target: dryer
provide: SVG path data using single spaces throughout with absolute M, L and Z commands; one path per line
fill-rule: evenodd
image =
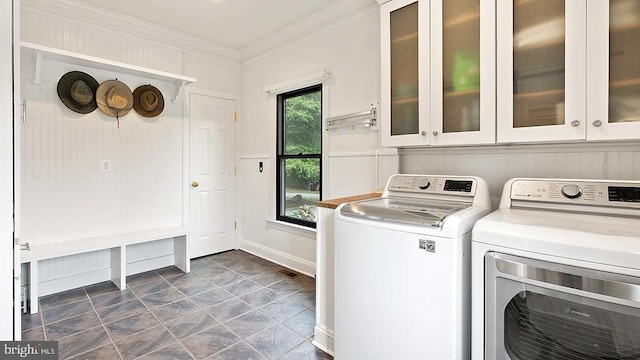
M 504 187 L 499 209 L 477 222 L 472 232 L 472 359 L 488 359 L 533 360 L 636 359 L 640 358 L 640 181 L 628 181 L 518 178 L 508 181 Z
M 471 230 L 475 221 L 491 211 L 487 183 L 482 178 L 467 176 L 399 175 L 390 178 L 381 198 L 343 204 L 335 210 L 335 355 L 336 360 L 440 359 L 455 360 L 470 359 L 470 250 Z

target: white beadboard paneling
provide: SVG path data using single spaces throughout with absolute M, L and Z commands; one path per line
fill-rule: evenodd
M 46 45 L 51 47 L 70 51 L 149 68 L 179 74 L 183 72 L 183 52 L 175 48 L 144 40 L 95 24 L 89 24 L 77 18 L 61 16 L 30 7 L 23 8 L 21 29 L 23 41 Z
M 401 150 L 401 172 L 408 173 L 462 175 L 473 175 L 482 177 L 489 183 L 493 206 L 497 207 L 503 185 L 508 179 L 516 177 L 533 177 L 556 178 L 640 180 L 640 144 L 628 142 L 618 143 L 575 143 L 571 144 L 491 146 L 481 147 L 464 147 L 433 149 L 426 148 Z

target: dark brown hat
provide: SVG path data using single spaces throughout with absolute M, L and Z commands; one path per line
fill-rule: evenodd
M 100 84 L 90 75 L 79 71 L 71 71 L 62 76 L 59 81 L 57 87 L 57 93 L 62 102 L 70 109 L 78 113 L 85 114 L 92 112 L 98 107 L 95 94 Z
M 133 96 L 129 87 L 121 81 L 115 80 L 107 80 L 100 84 L 96 92 L 96 99 L 98 106 L 103 112 L 109 116 L 116 117 L 124 116 L 130 111 L 133 106 Z
M 155 87 L 151 85 L 143 85 L 136 88 L 133 93 L 134 103 L 133 107 L 136 112 L 142 116 L 147 117 L 154 117 L 159 115 L 163 111 L 164 105 L 164 101 L 162 93 Z

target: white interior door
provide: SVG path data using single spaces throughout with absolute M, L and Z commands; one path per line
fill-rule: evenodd
M 191 232 L 189 250 L 191 258 L 202 256 L 235 248 L 235 158 L 234 154 L 235 142 L 235 101 L 201 94 L 190 94 L 190 220 Z

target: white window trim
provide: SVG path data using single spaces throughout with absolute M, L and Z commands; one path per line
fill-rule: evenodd
M 325 70 L 318 71 L 299 76 L 291 79 L 269 85 L 264 87 L 264 92 L 270 95 L 275 95 L 317 84 L 324 83 L 328 79 L 332 77 L 331 71 L 325 69 Z
M 266 228 L 270 230 L 272 229 L 277 230 L 284 231 L 292 234 L 311 239 L 316 239 L 316 229 L 301 225 L 275 220 L 266 220 Z

